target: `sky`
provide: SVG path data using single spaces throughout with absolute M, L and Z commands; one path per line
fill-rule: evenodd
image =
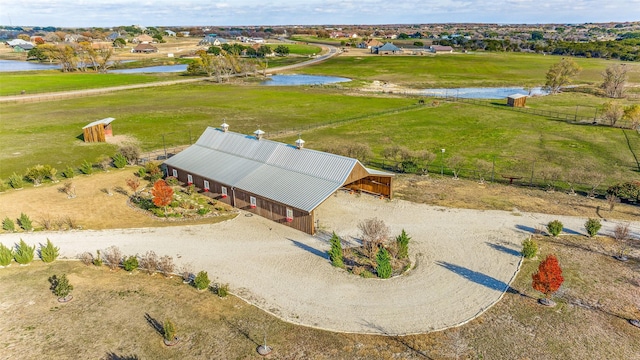
M 25 26 L 88 27 L 106 27 L 128 25 L 157 26 L 192 26 L 297 25 L 406 24 L 435 23 L 472 23 L 531 24 L 564 23 L 569 24 L 611 22 L 640 21 L 640 0 L 451 0 L 429 1 L 405 0 L 234 0 L 153 0 L 0 0 L 0 25 Z

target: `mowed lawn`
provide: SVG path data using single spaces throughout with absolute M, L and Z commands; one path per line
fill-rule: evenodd
M 375 56 L 371 55 L 361 56 L 341 56 L 304 69 L 305 73 L 322 75 L 341 76 L 367 81 L 378 80 L 418 88 L 444 87 L 509 86 L 544 86 L 546 73 L 552 65 L 562 60 L 560 56 L 545 56 L 537 54 L 507 53 L 456 53 L 454 54 L 441 54 L 434 56 Z M 583 68 L 573 83 L 578 84 L 599 84 L 602 80 L 601 72 L 608 66 L 624 62 L 600 59 L 571 58 Z M 640 83 L 640 63 L 625 63 L 628 67 L 629 83 L 634 84 Z

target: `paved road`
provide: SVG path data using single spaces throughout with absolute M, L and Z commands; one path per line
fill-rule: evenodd
M 56 100 L 67 98 L 80 97 L 94 95 L 119 91 L 143 88 L 174 85 L 178 84 L 193 83 L 211 79 L 206 77 L 195 78 L 167 81 L 109 87 L 68 91 L 32 94 L 5 96 L 0 96 L 0 103 L 15 102 L 38 102 Z M 268 69 L 268 73 L 274 73 L 296 69 L 304 67 L 324 61 L 339 54 L 338 49 L 332 46 L 326 45 L 321 45 L 326 52 L 322 55 L 304 62 L 296 64 Z M 244 76 L 244 74 L 235 74 L 234 77 Z

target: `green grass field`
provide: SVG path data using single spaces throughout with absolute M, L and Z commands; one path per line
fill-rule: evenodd
M 286 46 L 289 48 L 290 54 L 301 55 L 305 55 L 303 56 L 310 55 L 318 54 L 320 53 L 322 49 L 318 46 L 302 44 L 294 44 L 284 43 L 286 44 L 281 44 Z M 272 45 L 272 48 L 276 49 L 275 48 L 276 45 Z
M 546 73 L 551 65 L 559 61 L 561 57 L 516 53 L 471 53 L 467 54 L 452 54 L 432 56 L 341 56 L 304 69 L 305 73 L 322 75 L 341 76 L 368 81 L 378 80 L 418 88 L 443 87 L 511 86 L 539 86 L 544 85 Z M 596 84 L 602 81 L 600 73 L 609 65 L 618 62 L 599 59 L 584 59 L 576 58 L 575 60 L 583 69 L 574 82 L 576 84 Z M 640 63 L 626 63 L 629 68 L 629 84 L 640 84 Z
M 0 73 L 0 96 L 19 95 L 24 89 L 27 94 L 53 92 L 97 88 L 126 85 L 171 80 L 179 78 L 179 75 L 172 73 L 160 74 L 108 74 L 86 73 L 64 73 L 55 70 L 47 71 Z

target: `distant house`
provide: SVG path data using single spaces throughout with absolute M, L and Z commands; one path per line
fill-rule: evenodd
M 113 136 L 111 122 L 115 120 L 114 118 L 107 118 L 99 120 L 90 123 L 83 127 L 83 138 L 85 142 L 106 142 L 105 138 Z
M 376 39 L 372 39 L 370 40 L 361 42 L 358 44 L 357 45 L 358 48 L 369 49 L 380 46 L 384 45 L 383 43 Z
M 527 95 L 519 94 L 515 94 L 507 97 L 507 105 L 511 107 L 525 107 Z
M 154 40 L 152 37 L 146 34 L 143 34 L 136 37 L 131 41 L 134 43 L 147 44 L 153 42 Z
M 434 53 L 451 53 L 453 52 L 453 48 L 450 46 L 433 45 L 429 47 L 430 51 Z
M 112 32 L 107 36 L 107 40 L 112 41 L 112 42 L 118 38 L 122 38 L 122 36 L 117 32 Z
M 27 52 L 35 47 L 34 45 L 29 43 L 30 44 L 20 44 L 13 47 L 13 51 L 16 52 Z
M 158 52 L 158 49 L 154 46 L 150 44 L 146 43 L 141 43 L 131 50 L 132 53 L 154 53 Z
M 179 33 L 184 37 L 189 37 L 190 35 L 190 31 L 180 31 Z
M 171 30 L 165 30 L 165 34 L 168 36 L 172 37 L 176 37 L 177 33 Z
M 219 46 L 226 43 L 230 43 L 227 39 L 219 37 L 215 34 L 208 34 L 204 39 L 199 42 L 199 45 L 204 46 L 208 45 Z
M 27 41 L 20 39 L 13 39 L 15 40 L 10 40 L 5 42 L 5 44 L 13 48 L 14 47 L 18 45 L 30 45 L 31 43 Z
M 384 45 L 376 47 L 372 47 L 371 49 L 371 53 L 376 54 L 382 55 L 383 54 L 393 54 L 400 53 L 403 51 L 392 43 L 388 42 L 384 44 Z

